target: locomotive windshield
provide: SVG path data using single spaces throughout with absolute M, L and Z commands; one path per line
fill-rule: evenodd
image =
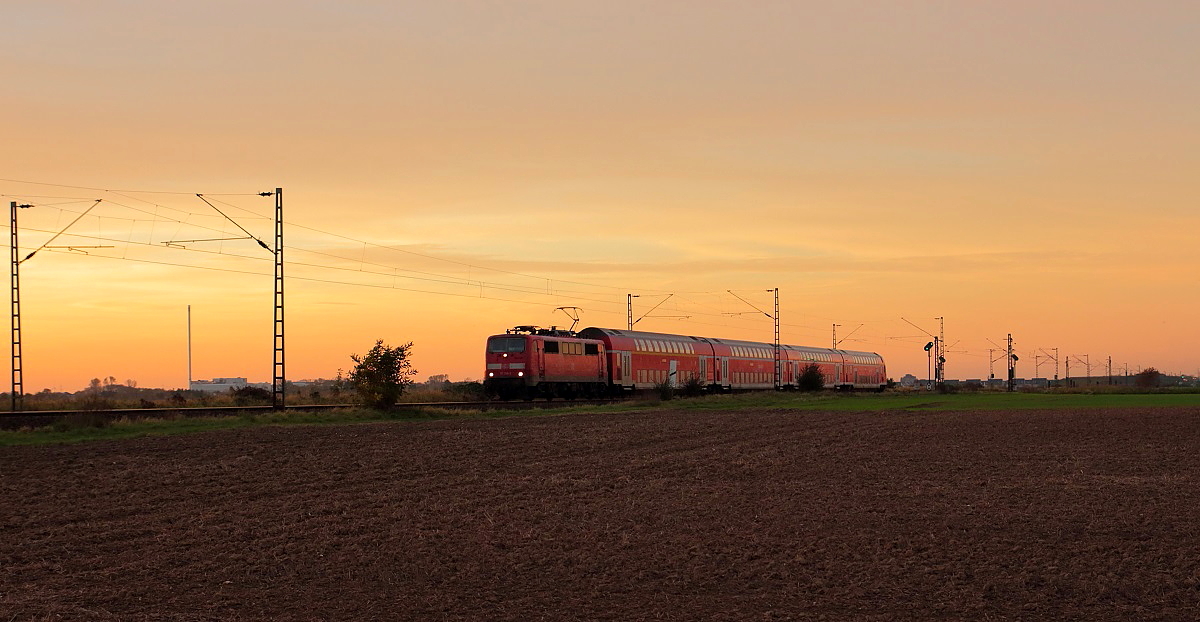
M 495 353 L 520 353 L 525 351 L 525 337 L 495 337 L 488 340 L 488 352 Z

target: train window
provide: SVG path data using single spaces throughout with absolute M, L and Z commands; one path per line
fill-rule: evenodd
M 559 353 L 559 345 L 557 341 L 549 340 L 544 341 L 544 353 Z
M 583 345 L 585 348 L 584 353 L 588 355 L 594 355 L 599 354 L 599 344 L 589 343 Z
M 496 337 L 489 340 L 487 346 L 488 352 L 497 353 L 513 352 L 518 353 L 525 351 L 525 337 Z

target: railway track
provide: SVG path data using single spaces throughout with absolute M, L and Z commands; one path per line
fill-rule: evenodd
M 181 417 L 205 417 L 224 416 L 233 417 L 248 413 L 266 413 L 276 410 L 271 406 L 226 406 L 220 407 L 113 409 L 91 410 L 19 411 L 0 411 L 0 429 L 17 429 L 23 427 L 45 427 L 65 420 L 87 417 L 99 422 L 119 420 L 123 418 L 138 419 Z M 431 409 L 466 410 L 514 410 L 554 408 L 573 405 L 599 405 L 621 401 L 617 399 L 590 399 L 592 400 L 517 401 L 427 402 L 398 404 L 392 409 L 397 411 Z M 284 411 L 315 411 L 357 407 L 358 404 L 285 405 Z

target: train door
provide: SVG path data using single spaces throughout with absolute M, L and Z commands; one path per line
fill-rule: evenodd
M 677 360 L 673 359 L 669 361 L 669 372 L 668 379 L 670 386 L 674 387 L 678 386 L 677 377 Z
M 718 383 L 727 385 L 730 384 L 729 379 L 729 375 L 728 358 L 724 357 L 720 357 L 720 364 L 721 376 L 718 380 Z
M 538 339 L 535 343 L 535 355 L 538 374 L 537 378 L 540 380 L 545 377 L 545 365 L 544 342 Z
M 698 361 L 699 365 L 699 377 L 702 382 L 706 384 L 710 383 L 707 373 L 707 359 L 701 356 Z

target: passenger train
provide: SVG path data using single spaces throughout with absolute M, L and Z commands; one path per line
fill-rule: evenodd
M 678 387 L 696 378 L 710 392 L 798 387 L 803 369 L 812 363 L 819 366 L 828 389 L 882 389 L 887 385 L 884 359 L 876 353 L 786 345 L 779 347 L 779 387 L 774 376 L 776 359 L 774 344 L 701 337 L 592 327 L 577 331 L 520 326 L 487 338 L 484 387 L 488 394 L 502 399 L 569 398 L 624 393 L 649 389 L 666 382 Z

